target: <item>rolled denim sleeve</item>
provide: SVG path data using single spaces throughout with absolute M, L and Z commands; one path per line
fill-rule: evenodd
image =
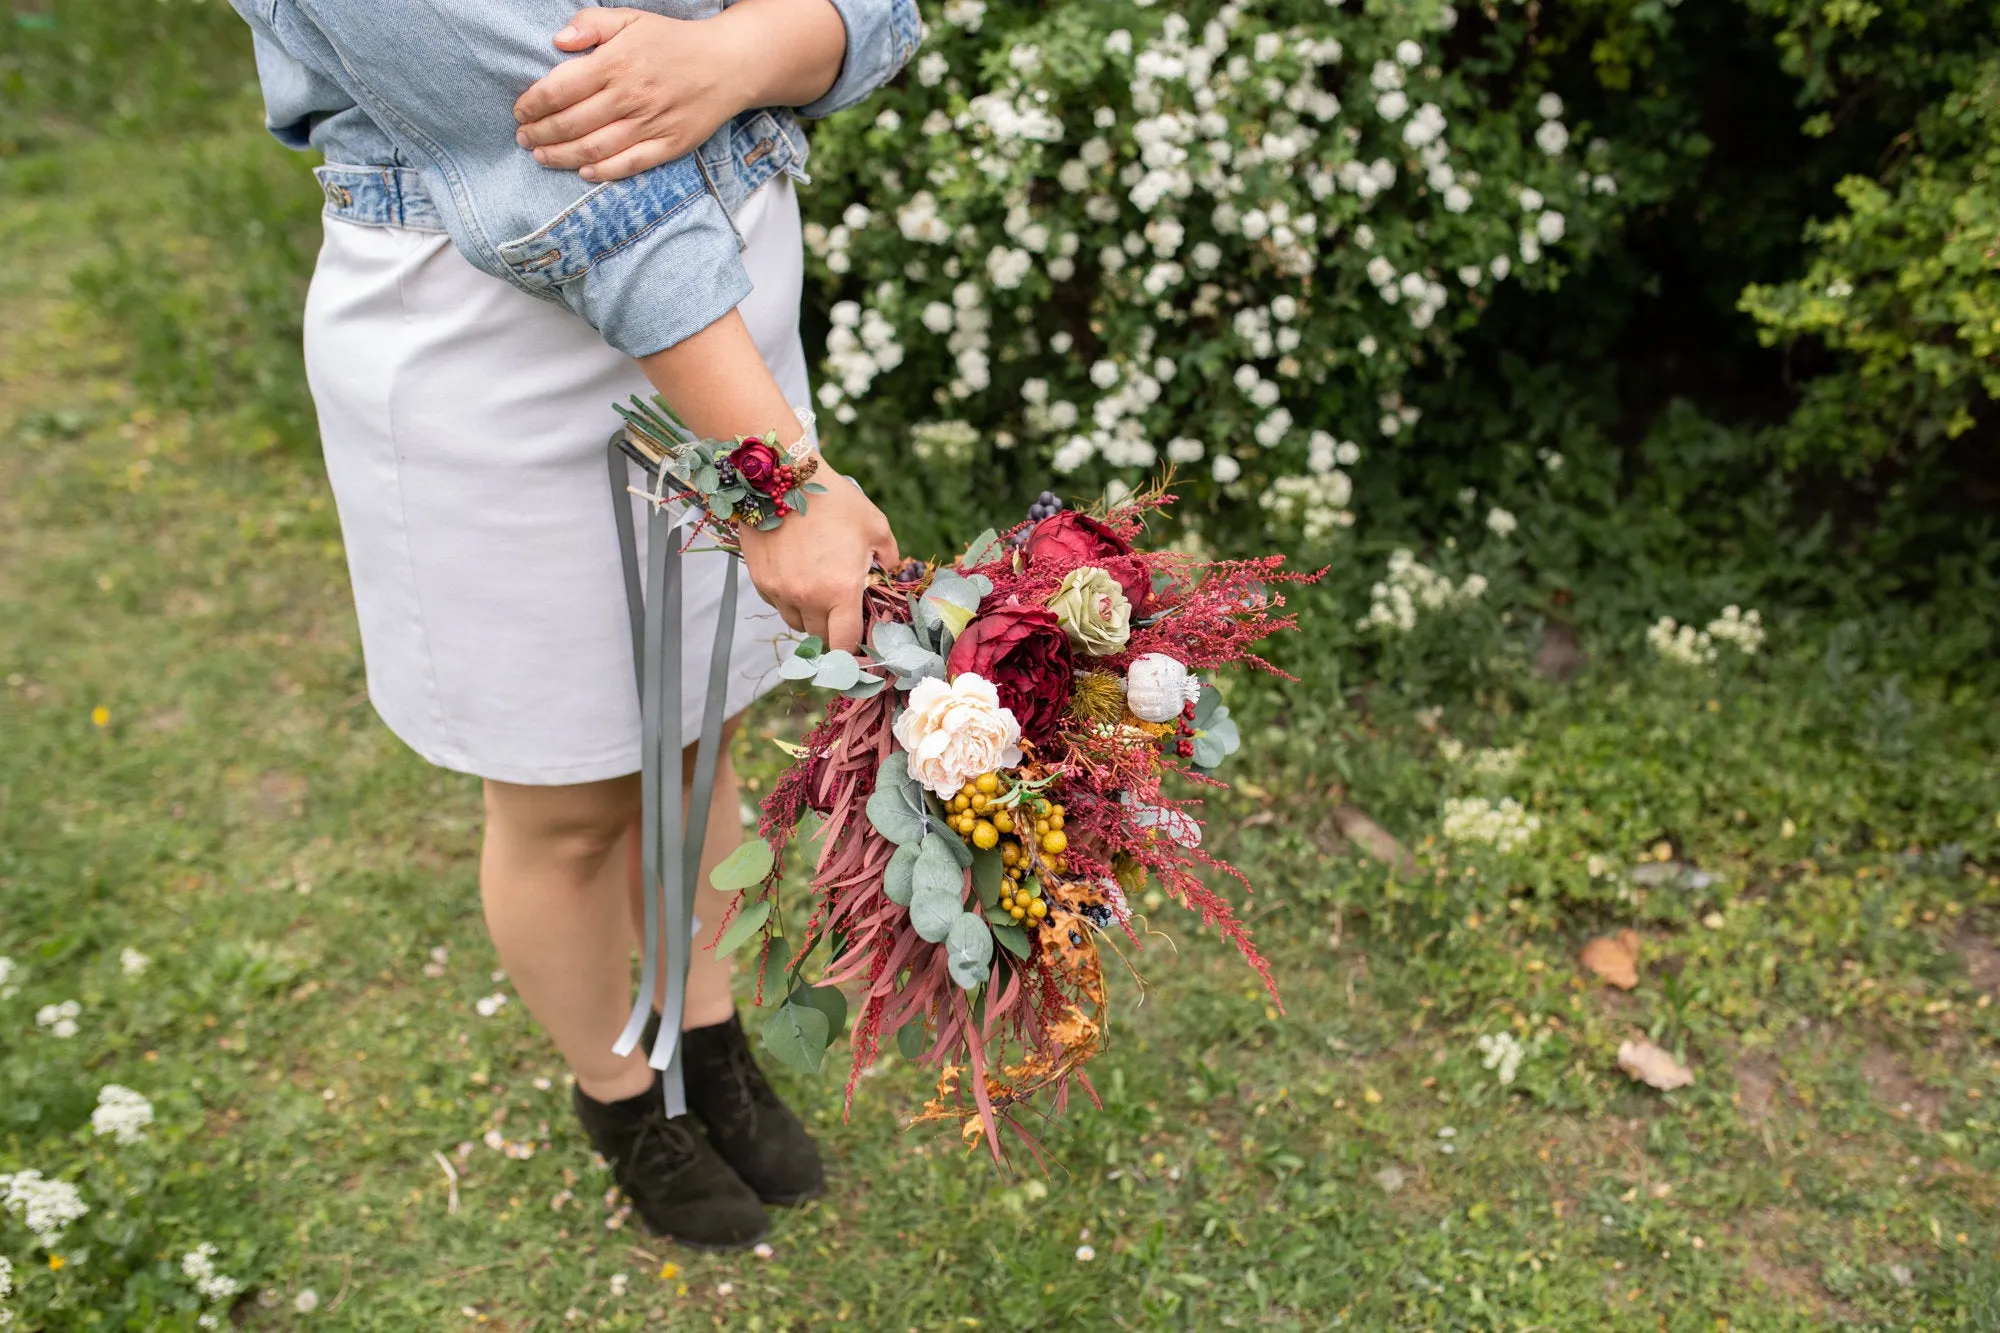
M 619 350 L 636 358 L 670 347 L 726 315 L 750 293 L 733 226 L 692 154 L 624 180 L 592 187 L 570 171 L 544 169 L 516 144 L 512 103 L 555 62 L 551 38 L 574 13 L 575 0 L 513 0 L 499 4 L 458 4 L 448 0 L 300 0 L 277 7 L 271 16 L 286 47 L 312 57 L 387 134 L 401 157 L 417 168 L 457 248 L 475 266 L 538 296 L 565 304 Z
M 831 0 L 846 27 L 846 47 L 842 69 L 833 86 L 815 102 L 796 110 L 804 118 L 821 118 L 859 103 L 895 76 L 914 54 L 923 37 L 923 25 L 915 0 Z

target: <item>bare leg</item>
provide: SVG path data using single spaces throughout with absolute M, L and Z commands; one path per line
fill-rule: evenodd
M 487 821 L 481 861 L 482 900 L 488 927 L 504 966 L 531 1014 L 550 1036 L 584 1092 L 599 1101 L 617 1101 L 646 1091 L 654 1078 L 642 1051 L 620 1058 L 611 1049 L 631 1008 L 631 937 L 626 920 L 626 843 L 639 804 L 640 780 L 634 775 L 590 784 L 542 787 L 486 781 Z

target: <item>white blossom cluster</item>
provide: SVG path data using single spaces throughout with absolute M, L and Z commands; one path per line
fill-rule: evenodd
M 121 950 L 120 959 L 121 971 L 128 976 L 142 975 L 148 968 L 151 961 L 149 957 L 135 948 L 127 947 Z
M 1399 547 L 1389 558 L 1386 579 L 1372 586 L 1370 611 L 1357 622 L 1357 628 L 1364 631 L 1374 629 L 1405 633 L 1414 629 L 1422 612 L 1434 612 L 1468 604 L 1482 598 L 1489 584 L 1485 577 L 1474 572 L 1455 585 L 1449 577 L 1416 559 L 1412 551 Z
M 241 1290 L 240 1282 L 236 1278 L 220 1273 L 215 1265 L 216 1247 L 209 1243 L 204 1243 L 183 1255 L 181 1263 L 182 1273 L 195 1287 L 204 1300 L 218 1303 L 233 1299 Z
M 1505 1087 L 1514 1082 L 1526 1050 L 1512 1032 L 1504 1031 L 1494 1035 L 1483 1035 L 1477 1039 L 1476 1046 L 1483 1057 L 1482 1064 L 1485 1069 L 1496 1072 L 1499 1084 Z
M 1525 754 L 1525 746 L 1469 750 L 1464 744 L 1451 736 L 1439 739 L 1437 746 L 1439 754 L 1449 763 L 1459 766 L 1474 776 L 1502 779 L 1515 775 Z
M 1496 802 L 1479 797 L 1447 798 L 1445 803 L 1442 824 L 1442 834 L 1450 842 L 1484 844 L 1505 853 L 1515 852 L 1526 846 L 1542 825 L 1539 816 L 1528 813 L 1519 802 L 1511 798 L 1504 798 Z
M 1501 281 L 1553 282 L 1538 266 L 1549 248 L 1596 234 L 1615 216 L 1604 144 L 1573 149 L 1560 98 L 1533 94 L 1519 107 L 1492 106 L 1441 58 L 1435 34 L 1456 21 L 1450 5 L 1339 6 L 1294 27 L 1237 0 L 1189 12 L 1139 5 L 1081 11 L 951 0 L 935 8 L 909 81 L 884 92 L 876 120 L 830 121 L 815 142 L 838 160 L 843 188 L 821 196 L 831 213 L 806 227 L 808 248 L 847 299 L 836 305 L 819 402 L 845 424 L 866 398 L 890 395 L 912 421 L 945 406 L 1003 449 L 1015 428 L 1057 471 L 1131 483 L 1163 459 L 1190 466 L 1322 537 L 1351 522 L 1349 465 L 1318 444 L 1413 431 L 1419 414 L 1401 398 L 1407 369 L 1443 349 Z
M 1718 656 L 1717 642 L 1728 642 L 1745 656 L 1757 654 L 1765 639 L 1760 613 L 1754 609 L 1747 612 L 1732 604 L 1703 629 L 1696 629 L 1693 624 L 1680 625 L 1673 617 L 1664 616 L 1646 631 L 1646 639 L 1653 652 L 1664 660 L 1691 667 L 1702 667 L 1714 663 Z
M 0 1255 L 0 1301 L 6 1300 L 13 1293 L 13 1267 L 11 1259 L 4 1255 Z M 13 1310 L 0 1304 L 0 1328 L 6 1327 L 14 1323 L 15 1315 Z
M 73 999 L 43 1006 L 37 1010 L 36 1025 L 58 1039 L 68 1039 L 76 1036 L 79 1030 L 77 1019 L 80 1015 L 81 1009 L 79 1002 Z
M 109 1084 L 100 1089 L 99 1102 L 91 1117 L 93 1132 L 96 1136 L 112 1135 L 118 1144 L 128 1145 L 144 1140 L 146 1127 L 154 1122 L 154 1109 L 149 1100 L 141 1094 L 121 1085 Z
M 910 433 L 913 452 L 921 462 L 960 468 L 972 461 L 974 447 L 980 438 L 977 429 L 963 419 L 920 423 L 912 427 Z
M 53 1250 L 67 1227 L 88 1213 L 89 1209 L 76 1186 L 67 1181 L 46 1179 L 40 1171 L 32 1169 L 10 1174 L 0 1174 L 0 1206 L 19 1220 L 33 1234 L 43 1249 Z
M 10 998 L 18 992 L 19 984 L 16 978 L 19 968 L 10 957 L 0 956 L 0 999 Z

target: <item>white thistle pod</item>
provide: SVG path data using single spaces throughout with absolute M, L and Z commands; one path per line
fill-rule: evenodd
M 1125 680 L 1127 706 L 1133 715 L 1146 722 L 1162 724 L 1179 716 L 1186 704 L 1198 701 L 1201 687 L 1185 664 L 1167 655 L 1152 653 L 1142 655 L 1129 665 Z

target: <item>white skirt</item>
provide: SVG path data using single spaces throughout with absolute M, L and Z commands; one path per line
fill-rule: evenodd
M 639 719 L 629 624 L 604 451 L 618 421 L 611 404 L 652 390 L 636 365 L 575 316 L 473 268 L 441 233 L 367 226 L 329 218 L 305 312 L 305 359 L 351 573 L 371 703 L 390 730 L 428 761 L 449 769 L 522 785 L 579 784 L 640 769 Z M 780 175 L 751 195 L 738 216 L 753 293 L 739 309 L 778 384 L 796 405 L 811 401 L 798 325 L 803 241 L 791 180 Z M 683 735 L 698 735 L 726 556 L 708 551 L 684 559 Z M 773 684 L 786 627 L 743 577 L 724 708 L 734 714 Z

